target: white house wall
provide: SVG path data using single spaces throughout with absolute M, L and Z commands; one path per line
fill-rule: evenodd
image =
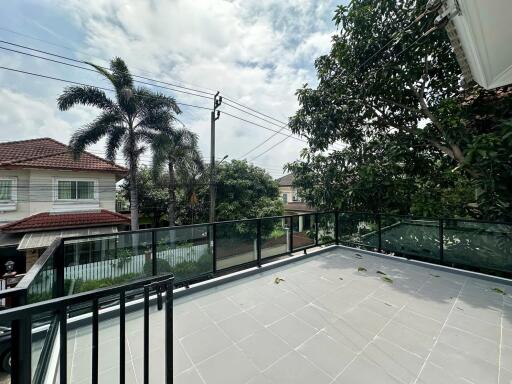
M 18 220 L 42 212 L 58 212 L 81 211 L 104 209 L 112 211 L 115 211 L 115 192 L 116 178 L 114 174 L 103 173 L 99 172 L 86 172 L 51 170 L 30 169 L 22 170 L 0 170 L 0 178 L 17 176 L 17 203 L 16 210 L 8 212 L 0 212 L 0 223 Z M 95 180 L 95 196 L 98 199 L 93 201 L 81 201 L 77 200 L 68 202 L 57 202 L 55 196 L 57 179 L 88 180 Z

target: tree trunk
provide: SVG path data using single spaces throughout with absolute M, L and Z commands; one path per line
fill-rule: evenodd
M 168 216 L 169 222 L 169 226 L 174 226 L 176 219 L 176 182 L 174 172 L 173 162 L 169 160 L 168 164 L 169 180 L 168 191 L 169 195 Z
M 130 126 L 129 133 L 129 154 L 128 158 L 129 164 L 129 172 L 130 194 L 130 203 L 131 225 L 131 230 L 138 230 L 139 228 L 138 196 L 137 183 L 137 160 L 135 152 L 136 148 L 136 145 L 134 136 L 133 127 Z

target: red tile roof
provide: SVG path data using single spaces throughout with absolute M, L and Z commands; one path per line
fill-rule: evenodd
M 129 224 L 130 220 L 126 216 L 107 210 L 101 210 L 93 212 L 78 212 L 72 213 L 52 214 L 47 212 L 36 214 L 14 222 L 9 223 L 0 227 L 0 231 L 9 233 L 22 232 L 31 232 L 47 230 L 64 229 L 69 229 L 83 227 L 93 227 L 109 225 Z
M 0 169 L 25 168 L 33 168 L 56 169 L 82 171 L 89 171 L 110 172 L 118 174 L 125 174 L 127 169 L 112 162 L 106 160 L 87 152 L 83 153 L 78 160 L 75 160 L 68 146 L 53 139 L 49 138 L 41 138 L 29 140 L 0 143 Z

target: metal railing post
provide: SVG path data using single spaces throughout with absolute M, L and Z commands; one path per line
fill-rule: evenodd
M 216 245 L 217 241 L 216 240 L 216 224 L 214 223 L 212 223 L 212 273 L 215 275 L 217 271 L 216 256 L 217 256 Z
M 377 215 L 378 233 L 378 252 L 382 252 L 382 220 L 381 215 L 379 212 Z
M 314 216 L 315 218 L 315 246 L 318 246 L 319 242 L 319 221 L 318 223 L 319 216 L 318 212 L 315 212 Z
M 444 261 L 444 229 L 443 225 L 444 221 L 441 217 L 441 219 L 439 219 L 439 250 L 440 262 L 443 263 Z
M 174 278 L 172 278 L 167 281 L 165 288 L 166 292 L 165 315 L 165 361 L 166 359 L 165 368 L 165 378 L 166 384 L 172 384 L 173 380 L 173 343 L 172 339 L 173 325 L 173 288 Z
M 338 245 L 339 245 L 339 212 L 336 210 L 334 214 L 335 214 L 335 244 Z
M 54 259 L 54 266 L 56 270 L 57 275 L 56 284 L 56 297 L 62 297 L 66 295 L 64 282 L 65 278 L 64 273 L 65 268 L 64 263 L 64 239 L 61 239 L 59 245 L 57 249 L 56 256 Z
M 261 267 L 261 247 L 262 243 L 261 238 L 261 219 L 257 219 L 257 262 L 257 266 L 260 267 Z
M 12 321 L 11 336 L 11 384 L 27 384 L 31 383 L 31 369 L 32 325 L 31 316 L 27 315 L 24 319 L 21 319 Z M 27 299 L 26 295 L 20 295 L 15 297 L 15 306 L 18 307 L 27 304 Z
M 152 265 L 152 276 L 156 276 L 158 272 L 157 269 L 157 254 L 156 237 L 156 233 L 154 229 L 151 232 L 151 241 L 152 241 L 151 245 Z
M 289 217 L 290 221 L 290 253 L 293 253 L 293 216 L 291 216 Z

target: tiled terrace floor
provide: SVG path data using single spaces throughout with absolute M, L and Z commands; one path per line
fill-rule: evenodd
M 512 383 L 512 301 L 510 295 L 505 296 L 492 290 L 497 287 L 510 293 L 511 287 L 476 278 L 369 255 L 340 248 L 332 248 L 328 252 L 199 293 L 175 300 L 174 349 L 175 384 L 231 384 L 370 383 L 463 384 Z M 71 383 L 90 383 L 90 329 L 80 329 L 70 336 L 68 361 Z M 118 324 L 110 321 L 100 324 L 100 383 L 117 383 Z M 130 316 L 127 326 L 127 350 L 130 362 L 127 366 L 127 383 L 142 383 L 142 323 L 141 312 Z M 151 382 L 163 383 L 163 311 L 151 315 Z M 387 282 L 379 271 L 392 280 Z M 276 284 L 276 277 L 284 280 Z

